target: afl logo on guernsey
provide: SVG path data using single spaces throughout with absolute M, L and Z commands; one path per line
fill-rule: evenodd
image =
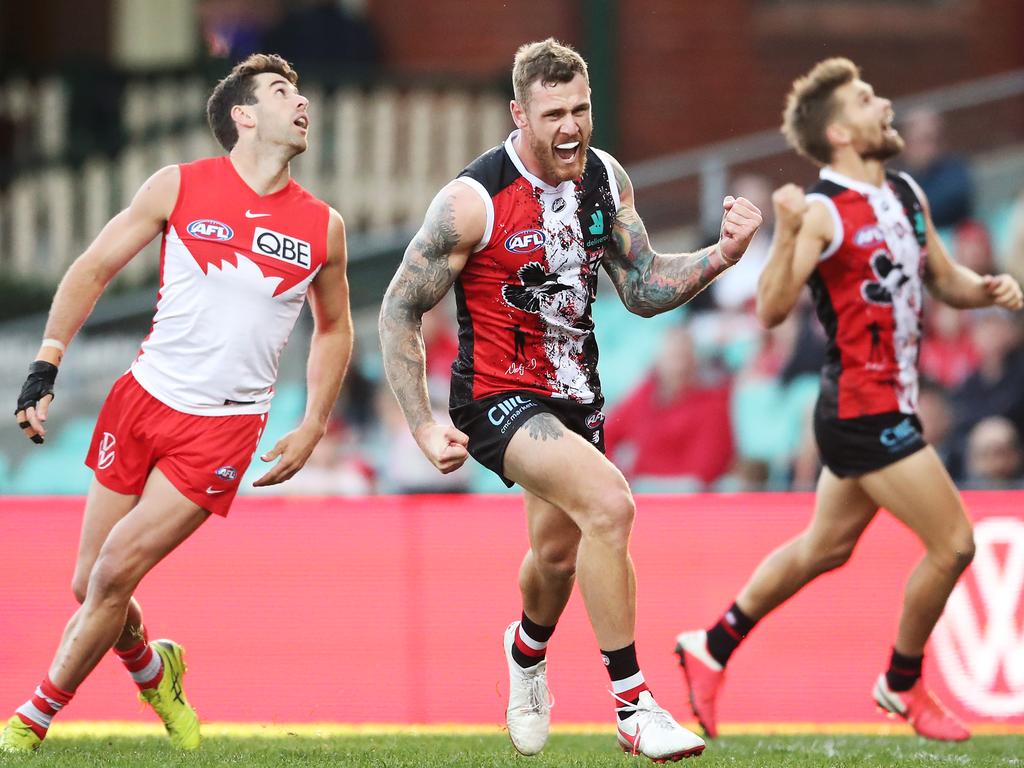
M 230 240 L 233 236 L 233 230 L 227 225 L 215 220 L 204 219 L 191 222 L 187 228 L 187 232 L 194 237 L 210 240 L 225 241 Z
M 525 254 L 530 253 L 544 246 L 546 239 L 546 235 L 542 230 L 536 229 L 529 229 L 517 232 L 507 238 L 505 242 L 505 248 L 510 252 L 520 254 Z
M 871 224 L 861 227 L 854 235 L 853 240 L 856 245 L 860 247 L 868 247 L 885 242 L 883 231 L 877 224 Z

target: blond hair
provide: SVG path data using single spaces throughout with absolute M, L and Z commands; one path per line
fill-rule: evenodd
M 828 164 L 832 159 L 832 147 L 826 136 L 827 127 L 835 118 L 839 106 L 835 98 L 835 90 L 861 77 L 860 70 L 853 62 L 846 58 L 837 57 L 824 60 L 815 65 L 810 72 L 794 81 L 786 100 L 781 130 L 787 141 L 797 152 L 820 164 Z
M 515 100 L 521 105 L 525 107 L 529 100 L 530 85 L 539 80 L 544 86 L 570 82 L 578 73 L 589 82 L 589 77 L 586 62 L 573 48 L 552 38 L 546 40 L 524 44 L 516 52 L 512 74 L 513 87 Z

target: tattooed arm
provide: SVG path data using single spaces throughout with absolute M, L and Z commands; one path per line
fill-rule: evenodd
M 440 424 L 433 419 L 428 396 L 421 322 L 423 314 L 438 303 L 450 289 L 473 249 L 483 236 L 486 220 L 484 205 L 477 193 L 461 182 L 451 182 L 438 193 L 429 207 L 422 226 L 406 250 L 402 263 L 386 291 L 379 319 L 379 328 L 386 375 L 416 440 L 424 454 L 443 473 L 454 471 L 467 459 L 467 437 L 454 427 Z
M 761 223 L 760 211 L 751 203 L 743 198 L 727 197 L 723 204 L 724 212 L 719 243 L 694 253 L 660 254 L 653 250 L 645 227 L 635 208 L 633 188 L 628 176 L 616 160 L 612 159 L 612 166 L 620 193 L 620 207 L 616 215 L 611 241 L 604 258 L 604 265 L 624 304 L 633 313 L 647 317 L 667 311 L 687 302 L 700 292 L 722 272 L 740 259 Z

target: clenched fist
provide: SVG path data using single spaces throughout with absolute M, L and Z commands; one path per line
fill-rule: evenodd
M 800 230 L 804 215 L 808 207 L 804 191 L 797 185 L 789 183 L 776 190 L 772 195 L 772 201 L 775 214 L 777 228 L 794 234 Z
M 719 245 L 723 258 L 730 264 L 734 264 L 739 261 L 762 222 L 761 211 L 752 203 L 743 197 L 735 198 L 728 195 L 723 202 L 724 213 L 720 233 Z

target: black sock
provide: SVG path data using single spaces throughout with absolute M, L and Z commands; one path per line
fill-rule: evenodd
M 635 643 L 614 651 L 600 651 L 612 683 L 613 693 L 620 699 L 633 704 L 637 703 L 639 694 L 648 688 L 639 667 L 636 654 Z M 622 711 L 623 702 L 616 699 L 617 715 L 620 720 L 632 715 L 633 711 Z
M 890 690 L 896 692 L 904 692 L 910 690 L 921 676 L 924 655 L 915 657 L 902 655 L 894 647 L 886 675 L 887 684 Z
M 546 645 L 555 630 L 555 625 L 547 627 L 536 624 L 523 612 L 520 626 L 511 650 L 512 657 L 520 667 L 526 668 L 533 667 L 546 657 Z M 540 649 L 534 648 L 525 643 L 518 633 L 526 634 L 525 635 L 536 644 L 544 644 Z
M 707 631 L 707 645 L 709 654 L 724 667 L 732 654 L 746 636 L 753 628 L 757 622 L 746 616 L 735 602 L 734 602 L 717 623 Z

